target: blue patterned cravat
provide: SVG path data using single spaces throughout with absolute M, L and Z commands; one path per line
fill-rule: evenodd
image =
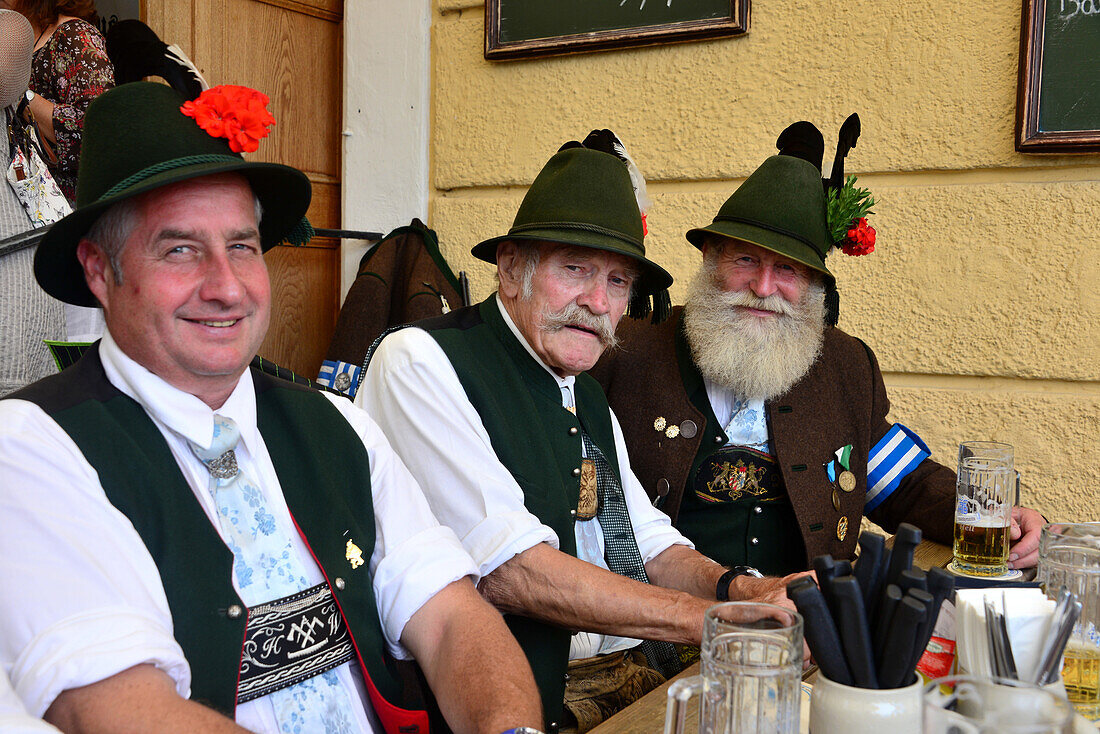
M 309 587 L 305 571 L 287 536 L 278 533 L 274 517 L 268 510 L 264 496 L 253 482 L 238 467 L 234 450 L 241 436 L 235 421 L 215 414 L 213 442 L 209 450 L 192 443 L 190 448 L 211 473 L 209 490 L 216 504 L 219 523 L 226 542 L 234 557 L 234 570 L 241 599 L 250 608 L 300 592 Z M 269 694 L 281 731 L 287 734 L 322 732 L 326 734 L 349 734 L 358 730 L 347 693 L 339 684 L 335 671 L 331 670 Z

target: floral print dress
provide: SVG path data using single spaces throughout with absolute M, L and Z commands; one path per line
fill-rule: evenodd
M 79 19 L 73 19 L 59 25 L 45 45 L 34 52 L 30 89 L 56 105 L 53 112 L 53 124 L 56 140 L 57 163 L 50 163 L 49 168 L 60 188 L 71 203 L 75 203 L 75 194 L 84 116 L 88 106 L 93 99 L 114 85 L 113 65 L 107 55 L 104 37 L 94 25 Z

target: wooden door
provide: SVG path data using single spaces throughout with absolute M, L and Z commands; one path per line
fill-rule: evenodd
M 269 108 L 278 122 L 250 159 L 288 164 L 306 172 L 314 191 L 308 217 L 316 227 L 339 228 L 342 112 L 342 34 L 343 0 L 145 0 L 145 21 L 164 41 L 181 46 L 212 85 L 230 83 L 254 87 L 272 98 Z M 261 355 L 308 377 L 315 377 L 332 335 L 340 302 L 339 241 L 316 238 L 305 247 L 277 247 L 265 255 L 272 281 L 272 318 L 269 333 L 260 351 Z

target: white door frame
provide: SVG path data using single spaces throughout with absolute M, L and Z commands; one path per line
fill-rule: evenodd
M 344 80 L 343 91 L 342 220 L 344 228 L 385 233 L 417 217 L 426 222 L 428 210 L 431 0 L 346 0 L 344 10 Z M 341 300 L 354 280 L 360 259 L 370 243 L 346 239 L 341 246 Z

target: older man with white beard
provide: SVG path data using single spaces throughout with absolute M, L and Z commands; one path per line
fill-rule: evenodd
M 480 591 L 501 610 L 533 667 L 550 729 L 572 728 L 583 732 L 656 685 L 680 666 L 670 643 L 699 644 L 704 611 L 718 598 L 782 601 L 785 579 L 734 578 L 722 566 L 696 552 L 665 515 L 652 507 L 630 469 L 620 429 L 597 383 L 584 373 L 614 341 L 614 329 L 629 303 L 633 313 L 648 310 L 648 295 L 667 288 L 672 277 L 644 256 L 642 220 L 625 164 L 616 155 L 572 143 L 557 153 L 533 182 L 507 235 L 480 242 L 472 254 L 497 265 L 499 290 L 482 303 L 384 336 L 373 354 L 356 398 L 370 411 L 427 494 L 435 516 L 454 529 L 480 568 Z
M 930 459 L 930 451 L 912 430 L 885 420 L 890 407 L 878 362 L 868 345 L 836 328 L 837 288 L 824 260 L 831 247 L 843 245 L 831 233 L 848 231 L 849 221 L 829 222 L 820 169 L 824 142 L 814 126 L 804 122 L 790 126 L 778 139 L 779 154 L 766 160 L 728 199 L 710 225 L 687 232 L 688 240 L 703 252 L 703 264 L 690 286 L 686 304 L 660 325 L 635 324 L 622 329 L 620 348 L 605 355 L 592 371 L 622 424 L 633 467 L 647 493 L 702 553 L 743 573 L 785 574 L 807 568 L 811 559 L 824 553 L 851 559 L 864 513 L 891 532 L 902 522 L 914 523 L 932 540 L 951 544 L 955 490 L 955 473 Z M 1042 517 L 1034 510 L 1015 508 L 1010 567 L 1035 565 Z M 833 185 L 845 181 L 835 162 Z

